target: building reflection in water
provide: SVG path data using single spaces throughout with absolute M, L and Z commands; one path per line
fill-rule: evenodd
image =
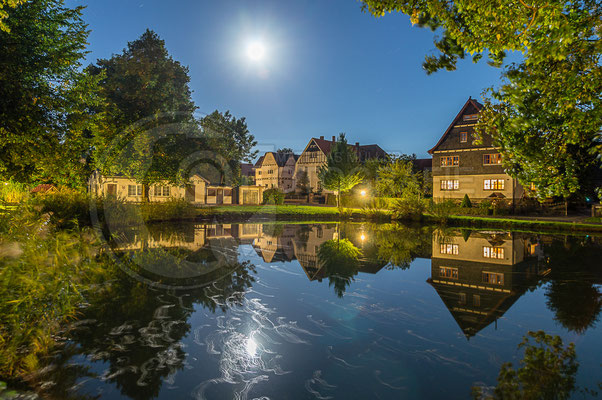
M 466 337 L 470 338 L 492 323 L 497 325 L 497 321 L 516 301 L 528 288 L 550 272 L 549 268 L 539 268 L 543 254 L 541 246 L 538 242 L 515 233 L 492 231 L 477 232 L 469 231 L 443 232 L 435 229 L 432 236 L 431 277 L 427 280 L 437 292 Z

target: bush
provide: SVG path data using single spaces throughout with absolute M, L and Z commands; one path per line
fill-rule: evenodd
M 280 191 L 280 190 L 276 188 L 272 188 L 267 190 L 263 192 L 263 204 L 271 204 L 280 205 L 284 204 L 284 193 Z
M 465 194 L 465 195 L 461 203 L 461 207 L 464 208 L 472 208 L 472 204 L 470 199 L 468 195 L 469 194 Z
M 426 206 L 425 201 L 417 197 L 415 198 L 399 199 L 394 203 L 393 208 L 393 218 L 403 220 L 420 220 L 426 210 Z
M 198 212 L 194 206 L 182 198 L 175 199 L 170 199 L 164 202 L 152 202 L 142 203 L 140 206 L 141 214 L 143 219 L 148 221 L 173 220 L 190 218 L 196 216 Z
M 0 183 L 0 201 L 8 203 L 19 203 L 23 202 L 29 198 L 29 188 L 24 184 L 10 180 L 5 182 Z

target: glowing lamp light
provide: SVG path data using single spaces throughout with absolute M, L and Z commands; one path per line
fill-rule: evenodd
M 361 190 L 360 192 L 361 196 L 366 196 L 366 190 Z
M 366 237 L 364 233 L 362 233 L 360 237 L 361 241 L 365 241 Z

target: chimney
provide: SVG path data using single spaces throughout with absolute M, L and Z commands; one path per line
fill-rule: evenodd
M 324 140 L 324 136 L 320 136 L 320 140 Z
M 360 144 L 359 146 L 359 142 L 356 142 L 355 144 L 356 148 L 359 148 Z
M 336 138 L 333 134 L 332 138 L 332 142 L 335 143 L 336 142 Z

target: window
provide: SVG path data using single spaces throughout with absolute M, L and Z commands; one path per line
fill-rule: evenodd
M 482 282 L 485 283 L 493 284 L 498 285 L 503 285 L 504 283 L 504 276 L 502 273 L 486 272 L 482 272 Z
M 480 300 L 480 295 L 473 295 L 473 305 L 477 307 L 479 307 L 481 303 Z
M 441 180 L 440 185 L 440 189 L 444 191 L 453 190 L 458 190 L 459 188 L 459 181 L 457 180 Z
M 464 131 L 465 132 L 460 132 L 460 142 L 464 143 L 467 142 L 468 136 L 468 132 Z
M 458 270 L 457 268 L 445 267 L 440 267 L 440 271 L 439 273 L 440 277 L 443 277 L 453 279 L 458 279 Z
M 208 188 L 207 191 L 207 196 L 216 196 L 216 189 L 212 188 Z
M 469 115 L 464 115 L 463 118 L 464 121 L 474 121 L 478 119 L 478 114 L 467 114 Z
M 486 246 L 487 247 L 483 247 L 483 258 L 500 259 L 504 259 L 504 248 L 500 247 L 496 247 Z
M 502 163 L 501 154 L 499 153 L 495 153 L 493 154 L 484 154 L 483 157 L 483 164 L 486 165 L 497 165 Z
M 504 190 L 504 186 L 505 182 L 504 179 L 485 179 L 483 185 L 483 189 L 486 190 Z
M 142 194 L 142 185 L 128 185 L 128 196 L 141 196 Z
M 232 196 L 232 190 L 230 189 L 224 189 L 223 194 L 223 195 L 228 197 L 231 196 Z
M 260 174 L 261 176 L 262 171 L 260 170 L 257 171 L 259 176 Z
M 442 156 L 440 160 L 440 165 L 443 167 L 459 166 L 459 156 Z
M 456 244 L 441 244 L 440 247 L 440 253 L 443 254 L 458 255 L 458 245 Z
M 459 293 L 459 304 L 464 305 L 466 304 L 466 294 L 464 293 Z

